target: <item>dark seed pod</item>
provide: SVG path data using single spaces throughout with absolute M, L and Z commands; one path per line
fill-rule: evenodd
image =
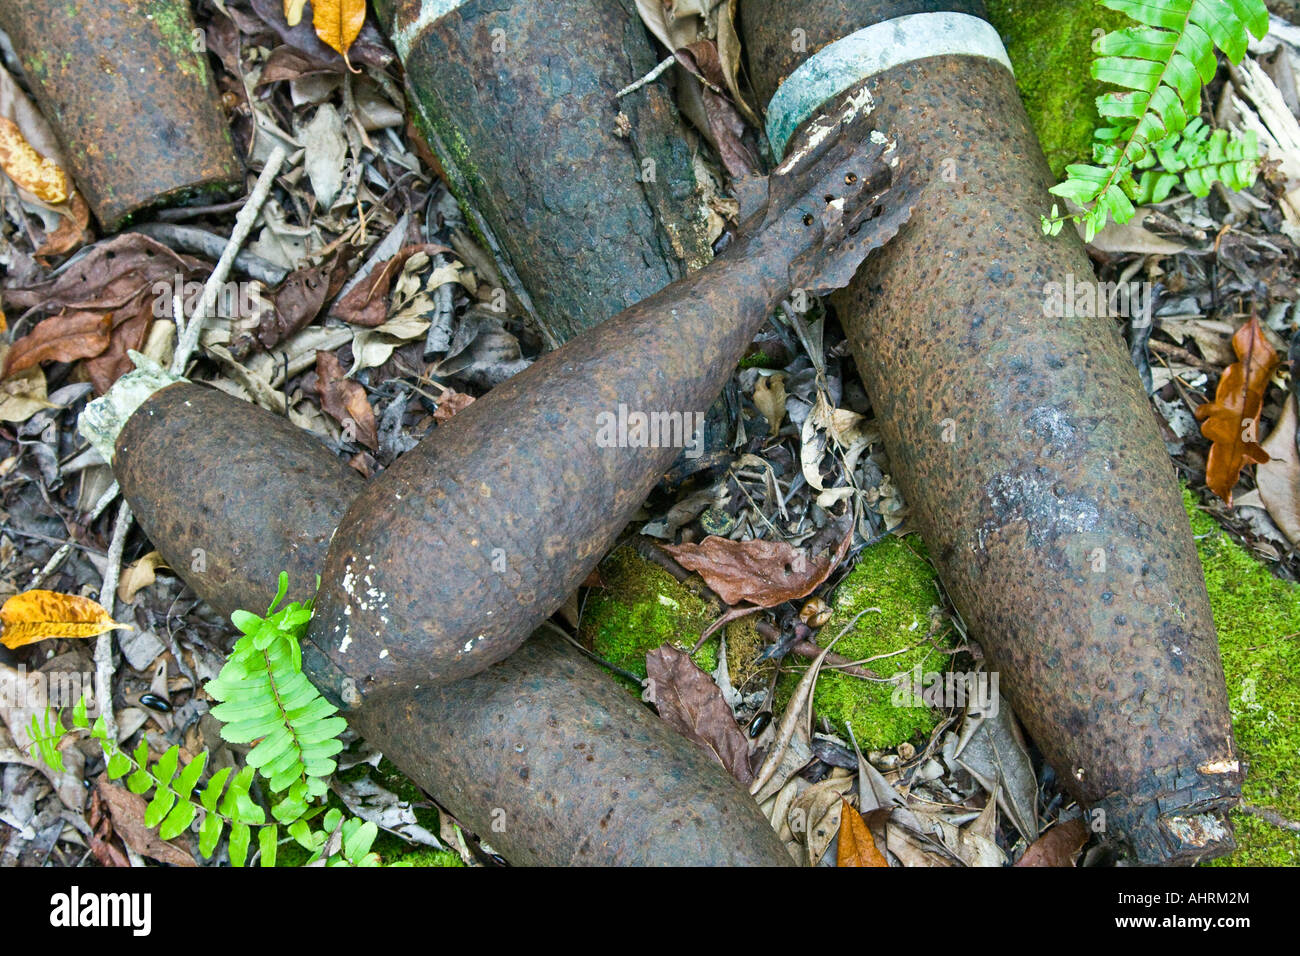
M 754 88 L 768 101 L 767 130 L 776 151 L 825 103 L 867 96 L 875 103 L 877 121 L 914 149 L 927 181 L 911 223 L 833 300 L 878 416 L 891 465 L 953 601 L 988 655 L 1019 718 L 1077 798 L 1103 811 L 1108 834 L 1126 839 L 1142 863 L 1193 862 L 1231 849 L 1231 831 L 1218 815 L 1238 799 L 1241 777 L 1209 602 L 1178 486 L 1138 377 L 1110 318 L 1051 319 L 1044 312 L 1051 286 L 1094 281 L 1092 266 L 1073 229 L 1051 239 L 1040 234 L 1039 216 L 1051 207 L 1051 174 L 1027 122 L 1004 51 L 978 0 L 848 0 L 742 0 L 741 20 Z
M 553 634 L 541 633 L 510 659 L 469 680 L 446 688 L 412 687 L 406 695 L 363 704 L 347 714 L 349 724 L 462 821 L 516 865 L 789 865 L 789 856 L 750 796 L 706 752 L 655 717 L 596 665 Z M 292 600 L 309 598 L 333 527 L 364 483 L 356 473 L 288 421 L 214 390 L 184 383 L 155 392 L 128 420 L 117 441 L 113 465 L 126 497 L 153 543 L 194 591 L 225 616 L 241 606 L 264 607 L 279 571 L 288 571 Z M 339 671 L 307 640 L 303 644 L 305 673 L 336 704 L 366 682 L 364 670 Z
M 173 709 L 171 703 L 161 696 L 151 693 L 143 693 L 138 699 L 140 704 L 159 713 L 171 713 Z

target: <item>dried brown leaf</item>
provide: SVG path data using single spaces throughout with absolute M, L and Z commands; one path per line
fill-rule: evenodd
M 698 544 L 665 545 L 664 549 L 684 567 L 698 572 L 712 590 L 729 606 L 747 602 L 764 607 L 772 607 L 787 601 L 801 599 L 819 586 L 843 557 L 851 540 L 852 524 L 849 520 L 848 532 L 840 538 L 835 552 L 811 555 L 786 543 L 762 540 L 735 541 L 711 535 Z
M 1284 404 L 1283 414 L 1262 446 L 1271 460 L 1259 465 L 1256 472 L 1259 495 L 1277 526 L 1293 544 L 1300 545 L 1300 455 L 1296 445 L 1297 417 L 1295 396 L 1290 396 Z
M 448 388 L 439 396 L 437 407 L 434 412 L 434 419 L 439 424 L 443 424 L 459 412 L 465 409 L 476 400 L 473 396 Z
M 646 665 L 653 700 L 662 718 L 686 737 L 704 746 L 742 785 L 752 783 L 753 775 L 749 762 L 748 743 L 717 685 L 709 675 L 694 664 L 689 655 L 667 643 L 647 654 Z
M 1234 334 L 1232 343 L 1239 360 L 1227 368 L 1220 379 L 1214 401 L 1200 405 L 1195 411 L 1203 436 L 1212 442 L 1206 466 L 1206 485 L 1228 504 L 1232 505 L 1232 491 L 1244 466 L 1249 463 L 1261 464 L 1269 460 L 1269 454 L 1258 444 L 1257 433 L 1261 409 L 1270 378 L 1280 359 L 1267 340 L 1257 317 L 1253 317 Z
M 374 414 L 365 390 L 360 384 L 345 377 L 341 364 L 332 352 L 318 351 L 316 368 L 317 378 L 316 386 L 323 410 L 341 424 L 354 440 L 373 450 L 378 448 L 377 427 Z
M 405 246 L 389 259 L 376 265 L 371 273 L 344 294 L 331 308 L 330 315 L 348 323 L 370 327 L 379 326 L 385 322 L 388 312 L 388 295 L 392 284 L 409 258 L 417 253 L 423 252 L 432 255 L 451 252 L 448 248 L 437 244 L 422 243 Z
M 1032 843 L 1014 866 L 1021 867 L 1073 867 L 1080 851 L 1088 838 L 1088 831 L 1081 816 L 1052 827 Z
M 166 864 L 182 867 L 198 866 L 191 854 L 177 845 L 175 841 L 169 842 L 161 840 L 155 831 L 144 824 L 144 816 L 148 802 L 141 796 L 132 793 L 125 788 L 108 781 L 106 777 L 101 776 L 96 782 L 97 789 L 107 808 L 115 831 L 129 848 L 142 855 Z
M 104 352 L 109 346 L 112 328 L 112 313 L 86 312 L 67 312 L 41 321 L 32 331 L 15 342 L 7 355 L 4 378 L 47 361 L 68 362 L 94 357 Z

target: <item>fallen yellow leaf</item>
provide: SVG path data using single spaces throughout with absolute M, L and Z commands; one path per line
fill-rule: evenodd
M 366 12 L 365 0 L 313 0 L 313 26 L 319 38 L 326 44 L 345 56 L 360 32 L 364 23 Z
M 301 19 L 302 13 L 306 0 L 284 0 L 283 7 L 284 13 L 288 26 L 292 27 L 297 25 Z
M 88 598 L 45 590 L 35 589 L 12 596 L 0 608 L 0 643 L 11 650 L 50 638 L 89 638 L 117 628 L 131 629 L 129 625 L 115 622 L 101 605 Z
M 42 155 L 33 148 L 15 123 L 6 117 L 0 116 L 0 166 L 13 182 L 44 202 L 56 204 L 66 201 L 71 193 L 71 185 L 65 172 L 56 164 Z
M 889 867 L 888 862 L 877 848 L 871 833 L 861 814 L 845 800 L 842 809 L 842 817 L 837 850 L 837 867 Z

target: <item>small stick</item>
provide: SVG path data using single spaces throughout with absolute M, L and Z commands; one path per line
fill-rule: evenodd
M 654 81 L 665 72 L 673 64 L 678 61 L 674 55 L 664 60 L 648 73 L 640 79 L 616 93 L 616 98 L 621 98 L 645 86 Z
M 95 691 L 110 739 L 116 742 L 118 732 L 113 709 L 113 631 L 98 636 L 94 651 L 95 675 Z M 107 564 L 100 593 L 100 602 L 109 616 L 113 616 L 121 562 L 126 538 L 132 522 L 132 513 L 129 503 L 123 501 L 118 511 L 114 525 L 107 558 Z
M 203 326 L 215 307 L 221 286 L 226 280 L 237 254 L 249 235 L 285 158 L 285 150 L 278 145 L 270 155 L 247 201 L 237 216 L 232 233 L 221 256 L 204 286 L 200 300 L 179 338 L 171 369 L 173 374 L 183 376 L 192 354 L 197 346 Z M 178 329 L 184 317 L 177 315 Z
M 71 540 L 61 546 L 51 557 L 40 571 L 36 573 L 31 584 L 31 588 L 40 588 L 47 580 L 62 564 L 66 559 L 75 545 Z M 88 525 L 98 518 L 119 493 L 119 486 L 115 480 L 95 504 L 85 520 Z

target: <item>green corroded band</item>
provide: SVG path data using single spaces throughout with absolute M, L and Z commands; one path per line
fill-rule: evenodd
M 782 157 L 793 133 L 824 104 L 869 77 L 902 64 L 929 57 L 945 55 L 978 56 L 996 60 L 1011 70 L 1011 64 L 997 31 L 987 21 L 968 14 L 953 12 L 932 12 L 902 16 L 868 26 L 823 48 L 804 62 L 777 89 L 768 106 L 767 134 L 776 156 Z
M 423 0 L 418 15 L 409 22 L 395 25 L 393 32 L 393 44 L 404 63 L 411 48 L 420 35 L 427 27 L 465 4 L 469 0 Z

